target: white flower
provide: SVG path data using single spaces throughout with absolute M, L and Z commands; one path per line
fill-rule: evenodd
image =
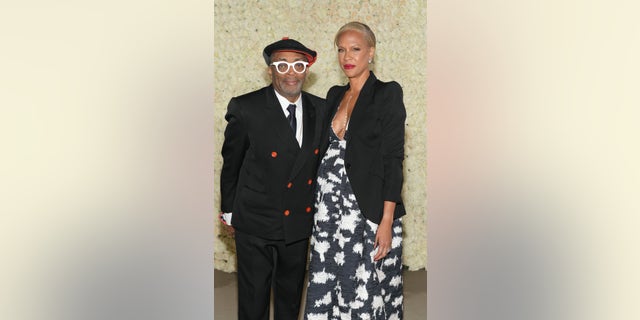
M 310 313 L 312 314 L 307 314 L 307 319 L 310 320 L 328 320 L 328 315 L 326 314 L 322 314 Z
M 361 280 L 366 284 L 367 283 L 370 276 L 371 276 L 371 272 L 366 270 L 365 266 L 364 264 L 360 264 L 358 268 L 356 269 L 355 278 Z
M 392 302 L 392 306 L 397 307 L 401 306 L 403 302 L 403 296 L 398 296 L 400 297 L 396 297 Z
M 343 230 L 348 230 L 353 234 L 357 225 L 360 220 L 358 216 L 358 212 L 356 211 L 351 210 L 342 213 L 340 224 L 340 229 Z
M 370 320 L 371 318 L 369 314 L 362 313 L 357 316 L 359 316 L 361 320 Z
M 337 231 L 336 229 L 336 234 L 334 234 L 334 239 L 338 240 L 338 243 L 341 249 L 343 249 L 345 244 L 346 243 L 350 241 L 352 239 L 349 237 L 344 237 L 344 236 L 340 231 L 340 229 L 338 229 Z
M 356 299 L 357 299 L 361 301 L 365 301 L 367 300 L 369 295 L 365 285 L 359 285 L 357 289 L 356 290 Z
M 355 300 L 357 301 L 353 301 L 349 304 L 350 308 L 350 309 L 355 310 L 362 308 L 364 306 L 364 302 L 363 301 Z
M 333 280 L 335 279 L 335 275 L 328 273 L 323 269 L 322 271 L 317 272 L 313 272 L 311 276 L 312 280 L 310 281 L 317 284 L 324 284 L 329 280 Z
M 360 243 L 358 243 L 353 246 L 353 252 L 358 254 L 361 255 L 363 254 L 363 245 Z
M 343 252 L 337 252 L 334 257 L 334 261 L 335 261 L 337 265 L 341 266 L 344 265 L 345 261 L 344 258 L 345 256 Z
M 398 275 L 399 276 L 394 276 L 390 281 L 390 285 L 394 287 L 397 287 L 402 284 L 402 277 Z
M 316 300 L 314 303 L 315 307 L 319 307 L 323 305 L 330 305 L 332 301 L 331 296 L 331 292 L 327 292 L 327 294 L 320 299 Z
M 323 262 L 325 261 L 325 254 L 328 250 L 330 246 L 329 242 L 325 241 L 316 241 L 314 246 L 313 247 L 314 251 L 315 251 L 319 254 L 320 258 L 320 261 Z
M 393 256 L 393 258 L 385 258 L 383 261 L 383 265 L 385 266 L 389 266 L 394 265 L 398 262 L 398 258 L 397 256 Z
M 325 203 L 321 201 L 318 205 L 316 215 L 315 213 L 314 219 L 316 222 L 320 221 L 325 222 L 329 220 L 328 210 Z
M 400 318 L 398 314 L 398 312 L 397 312 L 393 314 L 387 319 L 390 320 L 400 320 Z
M 384 303 L 382 297 L 378 295 L 377 295 L 373 297 L 372 306 L 372 307 L 374 314 L 379 314 L 381 310 L 384 306 Z

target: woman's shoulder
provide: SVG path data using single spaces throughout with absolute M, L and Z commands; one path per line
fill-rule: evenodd
M 387 106 L 392 106 L 384 108 L 385 112 L 391 112 L 391 110 L 397 111 L 404 108 L 403 99 L 403 91 L 401 86 L 398 82 L 394 81 L 390 81 L 386 82 L 382 81 L 376 79 L 373 86 L 373 100 L 377 103 Z
M 389 81 L 384 81 L 378 78 L 375 73 L 371 70 L 370 76 L 365 85 L 373 86 L 374 89 L 385 90 L 402 90 L 401 85 L 397 82 L 393 80 Z
M 328 92 L 334 92 L 346 89 L 348 85 L 346 84 L 344 85 L 335 85 L 330 88 Z
M 374 89 L 377 90 L 388 92 L 402 92 L 402 88 L 400 84 L 397 82 L 393 80 L 387 82 L 377 79 L 374 83 Z
M 337 95 L 341 92 L 346 91 L 346 89 L 347 85 L 333 85 L 328 91 L 326 96 L 327 98 L 327 100 Z

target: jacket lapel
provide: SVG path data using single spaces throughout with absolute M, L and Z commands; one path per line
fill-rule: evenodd
M 295 176 L 303 166 L 312 150 L 317 144 L 319 133 L 316 131 L 322 129 L 316 124 L 317 120 L 316 113 L 316 108 L 306 96 L 305 93 L 302 93 L 303 123 L 303 140 L 301 149 L 293 165 L 290 176 L 291 178 Z
M 349 87 L 348 83 L 346 86 L 340 87 L 336 94 L 332 97 L 330 97 L 331 101 L 327 101 L 327 106 L 331 108 L 330 116 L 329 118 L 331 123 L 339 106 L 339 104 L 342 98 L 346 92 L 349 88 Z
M 267 123 L 273 123 L 272 129 L 276 132 L 278 141 L 281 141 L 288 148 L 300 149 L 298 143 L 285 117 L 280 104 L 275 94 L 273 87 L 269 86 L 267 89 L 267 105 L 265 114 L 267 118 Z
M 356 129 L 359 123 L 361 123 L 361 119 L 367 112 L 367 106 L 371 105 L 373 100 L 373 89 L 375 82 L 377 79 L 372 71 L 369 76 L 362 88 L 359 95 L 351 115 L 351 118 L 349 122 L 349 130 Z M 354 124 L 355 128 L 351 125 Z

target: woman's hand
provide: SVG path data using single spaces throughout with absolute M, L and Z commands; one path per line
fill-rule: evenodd
M 392 241 L 392 231 L 393 217 L 396 205 L 396 203 L 391 201 L 384 201 L 383 212 L 383 216 L 378 226 L 374 245 L 374 249 L 379 249 L 374 257 L 374 261 L 377 261 L 387 256 L 387 255 L 391 249 Z
M 374 246 L 374 250 L 375 248 L 379 249 L 374 257 L 374 261 L 377 261 L 386 257 L 391 249 L 392 237 L 392 220 L 383 220 L 379 225 L 376 234 Z

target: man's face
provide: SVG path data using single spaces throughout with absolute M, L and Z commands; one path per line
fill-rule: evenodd
M 300 94 L 305 80 L 308 73 L 308 66 L 303 73 L 297 73 L 292 66 L 286 73 L 282 74 L 277 71 L 275 66 L 270 65 L 268 69 L 268 72 L 271 77 L 273 86 L 278 93 L 292 102 L 296 101 Z M 279 51 L 272 53 L 271 62 L 285 61 L 290 63 L 298 61 L 307 61 L 306 57 L 302 54 L 294 52 L 282 51 Z

